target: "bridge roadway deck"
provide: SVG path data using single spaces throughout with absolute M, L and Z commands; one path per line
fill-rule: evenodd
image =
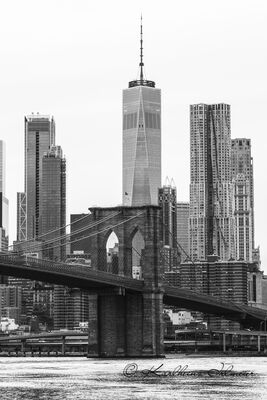
M 112 274 L 101 270 L 95 270 L 87 266 L 80 266 L 46 260 L 42 260 L 26 256 L 0 254 L 0 274 L 40 281 L 88 290 L 104 290 L 118 288 L 122 288 L 134 292 L 144 292 L 145 286 L 143 281 L 124 276 Z M 188 290 L 164 284 L 161 289 L 163 293 L 163 300 L 165 305 L 174 305 L 211 314 L 223 316 L 227 319 L 240 320 L 245 320 L 252 324 L 255 320 L 260 321 L 267 319 L 267 311 L 258 308 L 246 306 L 230 302 L 220 300 L 210 295 L 206 295 Z
M 86 266 L 56 262 L 52 262 L 48 260 L 42 260 L 27 256 L 9 255 L 0 255 L 0 273 L 3 275 L 8 275 L 28 279 L 63 285 L 70 287 L 76 287 L 88 290 L 112 288 L 124 288 L 130 291 L 142 292 L 144 284 L 142 280 L 137 280 L 130 277 L 112 274 L 104 271 L 96 270 Z

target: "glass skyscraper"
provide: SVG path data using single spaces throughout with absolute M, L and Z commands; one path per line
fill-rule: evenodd
M 129 87 L 123 91 L 123 204 L 127 206 L 138 206 L 148 204 L 158 204 L 158 188 L 161 187 L 161 90 L 155 87 L 155 82 L 144 79 L 143 74 L 143 55 L 142 24 L 141 26 L 141 48 L 140 79 L 129 82 Z
M 43 257 L 53 260 L 64 260 L 66 256 L 65 245 L 61 245 L 66 239 L 60 239 L 60 236 L 64 236 L 66 232 L 66 161 L 64 157 L 60 146 L 52 146 L 48 152 L 44 154 L 42 161 L 42 178 L 40 202 L 40 233 L 45 234 L 44 241 L 49 241 L 49 243 L 43 247 Z M 46 234 L 51 231 L 53 233 Z
M 32 115 L 25 117 L 25 183 L 26 203 L 27 225 L 27 239 L 36 238 L 40 232 L 40 198 L 42 179 L 42 160 L 44 153 L 46 153 L 55 142 L 55 123 L 53 117 L 36 114 L 32 114 Z

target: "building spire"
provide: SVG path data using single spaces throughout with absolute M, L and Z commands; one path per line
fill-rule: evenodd
M 143 32 L 142 27 L 143 29 L 142 20 L 142 15 L 141 13 L 141 17 L 140 34 L 140 64 L 139 62 L 140 70 L 140 80 L 142 83 L 143 79 L 143 65 L 144 67 L 143 58 Z
M 140 75 L 139 79 L 135 80 L 129 82 L 129 88 L 139 86 L 145 86 L 154 88 L 155 86 L 155 82 L 153 81 L 148 80 L 144 79 L 144 72 L 143 53 L 143 31 L 142 14 L 141 14 L 140 33 L 140 61 L 139 65 L 140 69 Z

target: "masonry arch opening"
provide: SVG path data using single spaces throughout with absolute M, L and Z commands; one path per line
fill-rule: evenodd
M 142 269 L 144 261 L 144 254 L 145 242 L 142 234 L 139 229 L 137 229 L 132 239 L 132 277 L 135 279 L 142 279 Z
M 119 240 L 115 232 L 113 230 L 108 237 L 106 243 L 106 253 L 107 271 L 114 274 L 118 274 L 119 254 Z

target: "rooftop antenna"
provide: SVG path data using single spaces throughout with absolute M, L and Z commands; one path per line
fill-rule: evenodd
M 144 67 L 143 58 L 143 32 L 142 27 L 143 29 L 142 22 L 142 15 L 141 13 L 141 18 L 140 35 L 140 64 L 139 62 L 140 70 L 140 80 L 142 83 L 143 79 L 143 65 Z

